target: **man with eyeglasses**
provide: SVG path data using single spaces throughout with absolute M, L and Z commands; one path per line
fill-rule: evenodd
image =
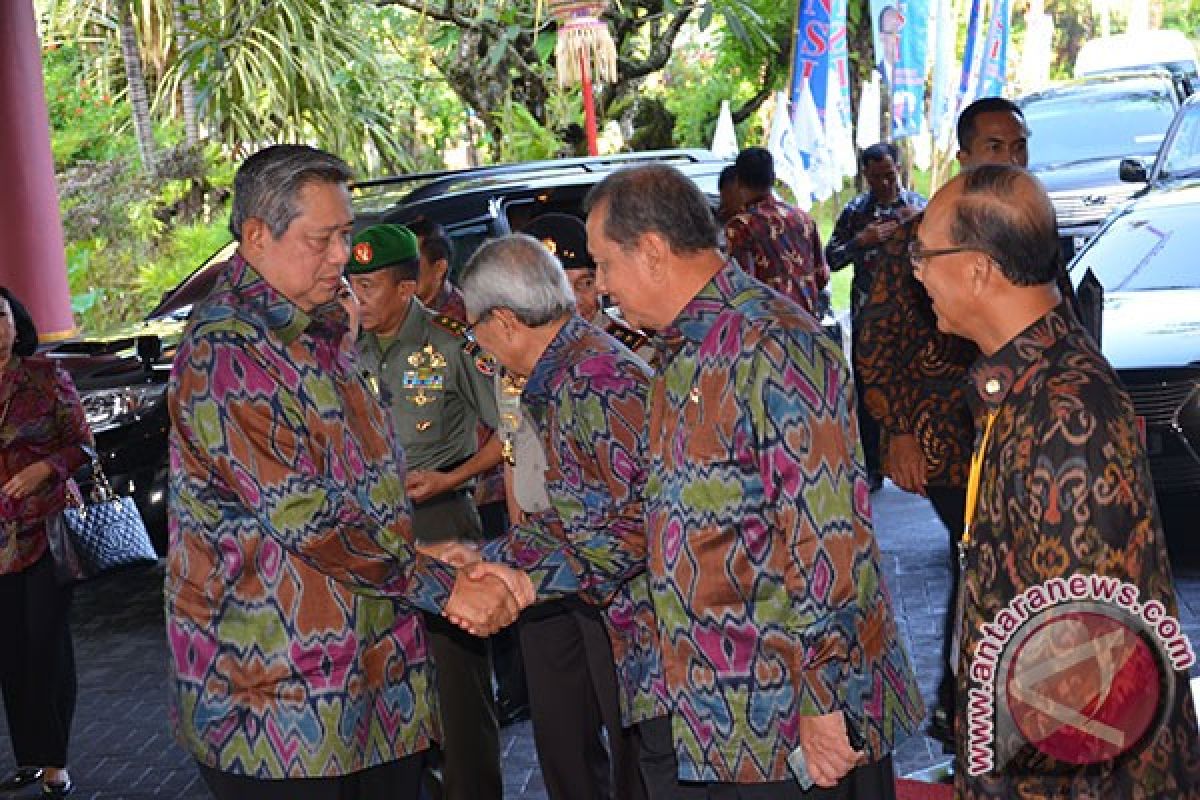
M 413 502 L 413 533 L 420 544 L 483 541 L 482 523 L 473 498 L 474 478 L 500 462 L 501 443 L 494 433 L 478 448 L 476 430 L 479 421 L 494 432 L 498 425 L 491 360 L 467 340 L 465 323 L 427 310 L 417 297 L 419 258 L 417 237 L 404 225 L 384 224 L 367 228 L 355 236 L 346 272 L 359 300 L 363 332 L 358 342 L 363 367 L 384 406 L 389 409 L 408 462 L 407 490 Z M 443 800 L 499 800 L 502 796 L 498 725 L 491 684 L 492 666 L 487 641 L 471 635 L 432 614 L 426 620 L 436 669 L 437 687 L 445 736 L 441 747 Z
M 956 547 L 962 564 L 961 595 L 954 621 L 958 634 L 955 796 L 967 800 L 1022 798 L 1200 798 L 1200 745 L 1187 668 L 1196 660 L 1186 637 L 1178 638 L 1177 605 L 1147 459 L 1139 438 L 1132 404 L 1118 378 L 1055 285 L 1059 270 L 1054 209 L 1042 185 L 1023 169 L 1010 165 L 983 165 L 957 176 L 931 199 L 912 249 L 915 277 L 928 292 L 939 330 L 974 342 L 982 354 L 969 371 L 966 391 L 976 419 L 965 525 Z M 1071 585 L 1070 596 L 1054 592 L 1059 582 Z
M 965 400 L 965 374 L 978 355 L 978 348 L 968 340 L 939 331 L 927 294 L 912 274 L 912 247 L 920 215 L 899 226 L 878 250 L 866 295 L 855 321 L 854 364 L 865 407 L 881 428 L 881 451 L 884 473 L 901 489 L 927 497 L 952 541 L 962 531 L 968 463 L 974 436 L 972 417 Z M 965 169 L 984 164 L 1026 165 L 1029 134 L 1020 108 L 1003 97 L 988 97 L 976 101 L 961 112 L 957 125 L 959 167 Z M 951 669 L 952 609 L 958 583 L 958 561 L 950 556 L 951 581 L 947 612 L 943 626 L 942 673 L 927 732 L 950 752 L 954 742 L 955 695 Z

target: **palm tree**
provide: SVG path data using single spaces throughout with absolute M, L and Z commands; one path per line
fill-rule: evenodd
M 147 175 L 154 176 L 157 168 L 157 150 L 155 142 L 148 95 L 136 30 L 132 19 L 131 0 L 119 0 L 118 17 L 120 43 L 125 72 L 128 95 L 142 167 Z

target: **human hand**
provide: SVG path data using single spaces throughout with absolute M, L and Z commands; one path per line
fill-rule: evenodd
M 442 614 L 453 623 L 475 636 L 486 637 L 514 622 L 520 609 L 513 595 L 499 578 L 488 575 L 473 580 L 460 570 Z
M 879 220 L 866 226 L 858 235 L 859 242 L 862 247 L 874 247 L 889 239 L 895 233 L 899 226 L 897 220 Z
M 817 716 L 799 716 L 798 721 L 798 732 L 799 744 L 803 751 L 809 774 L 816 785 L 825 788 L 832 788 L 851 770 L 864 761 L 864 753 L 853 749 L 849 742 L 844 715 L 840 710 L 829 714 Z
M 39 461 L 26 467 L 7 481 L 0 490 L 14 500 L 19 500 L 32 494 L 47 482 L 54 473 L 53 469 L 46 461 Z
M 536 591 L 528 574 L 522 571 L 493 562 L 477 561 L 466 569 L 467 576 L 473 579 L 480 579 L 486 576 L 491 576 L 502 581 L 516 600 L 522 610 L 536 601 Z
M 407 473 L 406 484 L 406 491 L 411 499 L 415 502 L 422 502 L 454 488 L 447 474 L 434 470 L 412 470 Z
M 448 541 L 432 543 L 418 543 L 415 548 L 420 553 L 458 568 L 480 561 L 481 557 L 478 548 L 468 543 L 456 541 Z
M 903 434 L 890 437 L 888 456 L 886 461 L 888 475 L 896 485 L 906 491 L 926 496 L 926 461 L 916 436 L 912 434 Z

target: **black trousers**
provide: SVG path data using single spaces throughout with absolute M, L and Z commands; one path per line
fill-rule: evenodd
M 533 607 L 520 619 L 519 630 L 528 681 L 531 716 L 535 744 L 548 798 L 555 800 L 640 800 L 646 797 L 638 764 L 638 746 L 634 729 L 622 729 L 615 671 L 610 640 L 599 611 L 575 597 Z
M 677 760 L 674 751 L 669 718 L 664 716 L 642 723 L 639 728 L 643 769 L 650 800 L 895 800 L 895 780 L 891 756 L 856 768 L 847 774 L 834 788 L 814 787 L 804 792 L 794 780 L 753 784 L 680 782 L 676 777 Z
M 21 572 L 0 576 L 0 671 L 0 682 L 15 759 L 17 766 L 63 768 L 67 767 L 69 738 L 76 700 L 76 676 L 72 640 L 69 622 L 72 588 L 59 586 L 54 576 L 54 565 L 48 553 L 33 566 Z
M 857 415 L 860 438 L 863 447 L 865 464 L 869 475 L 882 475 L 881 435 L 879 424 L 870 413 L 864 401 L 864 383 L 858 378 L 857 371 L 854 375 L 857 404 Z
M 958 556 L 958 544 L 963 530 L 966 500 L 966 489 L 959 487 L 929 487 L 927 489 L 927 495 L 935 511 L 947 531 L 949 538 L 949 555 L 951 578 L 950 592 L 947 603 L 947 610 L 943 623 L 943 644 L 942 649 L 943 671 L 938 690 L 938 705 L 953 718 L 955 706 L 955 684 L 952 665 L 958 654 L 951 651 L 955 623 L 956 601 L 960 578 L 960 566 Z
M 427 614 L 426 620 L 436 677 L 436 688 L 441 714 L 443 739 L 439 748 L 441 781 L 433 793 L 442 800 L 502 800 L 503 786 L 499 757 L 499 733 L 492 688 L 492 668 L 487 640 L 470 635 L 439 616 Z
M 197 763 L 202 778 L 216 800 L 417 800 L 426 753 L 422 752 L 365 770 L 338 777 L 265 780 L 223 772 Z
M 529 700 L 526 678 L 517 630 L 515 624 L 498 632 L 489 638 L 496 686 L 496 695 L 500 710 L 508 712 L 528 706 Z M 483 529 L 483 538 L 488 541 L 508 534 L 508 517 L 504 502 L 493 502 L 478 507 Z

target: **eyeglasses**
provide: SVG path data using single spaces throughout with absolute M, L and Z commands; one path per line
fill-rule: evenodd
M 908 249 L 908 254 L 914 270 L 922 269 L 928 261 L 935 257 L 971 251 L 978 252 L 978 248 L 966 246 L 926 249 L 921 247 L 918 241 L 914 240 L 909 242 Z
M 468 324 L 463 330 L 462 334 L 464 338 L 473 343 L 478 343 L 475 334 L 475 330 L 478 325 L 484 323 L 493 313 L 497 309 L 493 308 L 489 308 L 480 314 L 473 323 Z

